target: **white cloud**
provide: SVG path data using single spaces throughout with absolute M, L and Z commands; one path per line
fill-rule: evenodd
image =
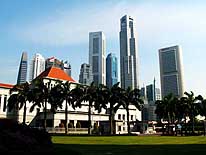
M 124 2 L 119 2 L 118 4 L 111 6 L 103 6 L 100 8 L 96 8 L 89 10 L 85 8 L 77 10 L 67 11 L 63 10 L 56 13 L 48 19 L 40 19 L 33 22 L 31 21 L 23 26 L 16 28 L 16 31 L 18 38 L 31 42 L 38 43 L 36 44 L 54 45 L 58 46 L 65 45 L 69 45 L 88 41 L 88 32 L 93 31 L 97 31 L 101 30 L 105 32 L 107 37 L 111 39 L 118 39 L 119 25 L 119 21 L 121 16 L 125 14 L 129 14 L 133 16 L 136 20 L 137 29 L 143 39 L 149 40 L 154 37 L 159 37 L 165 39 L 171 35 L 175 36 L 177 34 L 194 36 L 198 37 L 200 35 L 202 36 L 206 34 L 206 22 L 204 18 L 205 11 L 199 5 L 198 7 L 188 6 L 189 7 L 174 5 L 159 5 L 152 3 L 131 4 Z
M 133 16 L 136 22 L 136 29 L 138 33 L 139 46 L 143 49 L 142 59 L 146 58 L 145 53 L 151 54 L 153 51 L 153 56 L 156 54 L 158 48 L 180 43 L 184 45 L 183 51 L 186 51 L 184 57 L 186 72 L 185 80 L 188 87 L 189 88 L 193 87 L 195 90 L 195 81 L 191 82 L 190 79 L 195 79 L 195 74 L 190 73 L 196 68 L 195 64 L 189 68 L 186 67 L 186 63 L 190 62 L 192 58 L 187 57 L 187 55 L 193 55 L 194 50 L 196 50 L 195 46 L 199 46 L 200 42 L 204 42 L 206 39 L 206 23 L 205 16 L 206 12 L 203 5 L 196 3 L 188 4 L 185 2 L 178 5 L 178 3 L 174 4 L 164 3 L 162 4 L 149 2 L 132 4 L 126 1 L 122 1 L 114 5 L 107 5 L 99 7 L 81 8 L 73 10 L 61 10 L 55 13 L 48 18 L 37 19 L 29 21 L 15 28 L 12 33 L 16 34 L 17 38 L 26 42 L 48 46 L 64 46 L 88 42 L 88 33 L 92 31 L 103 31 L 109 40 L 115 40 L 118 44 L 119 31 L 120 27 L 119 23 L 122 16 L 126 14 Z M 154 71 L 150 72 L 151 68 L 143 60 L 140 65 L 144 66 L 141 77 L 148 80 L 154 76 Z M 152 57 L 151 59 L 155 59 L 153 63 L 158 65 L 158 59 Z M 200 86 L 204 82 L 203 78 L 198 81 Z M 194 51 L 197 52 L 202 52 L 202 56 L 205 57 L 204 51 Z M 197 74 L 201 74 L 197 70 Z M 156 65 L 152 65 L 153 68 Z

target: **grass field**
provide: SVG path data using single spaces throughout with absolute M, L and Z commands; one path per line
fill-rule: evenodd
M 77 136 L 52 136 L 52 140 L 54 144 L 56 154 L 69 154 L 73 155 L 77 154 L 82 155 L 164 155 L 162 154 L 171 155 L 181 155 L 185 154 L 189 155 L 191 154 L 196 155 L 196 153 L 200 154 L 206 154 L 206 137 L 201 136 L 191 137 L 185 137 L 153 136 L 117 136 L 97 137 L 81 136 L 83 137 Z

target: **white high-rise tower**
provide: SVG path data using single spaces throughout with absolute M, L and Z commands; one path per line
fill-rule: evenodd
M 121 18 L 121 25 L 120 38 L 120 65 L 121 87 L 125 89 L 127 89 L 127 87 L 131 87 L 132 89 L 137 88 L 139 88 L 139 74 L 138 65 L 139 61 L 138 59 L 137 42 L 137 38 L 135 34 L 135 29 L 134 22 L 133 18 L 127 15 L 126 15 Z
M 93 79 L 93 80 L 95 83 L 96 84 L 102 84 L 106 85 L 106 65 L 105 60 L 106 62 L 105 54 L 106 46 L 105 35 L 101 31 L 99 32 L 90 32 L 89 35 L 89 63 L 92 69 Z
M 30 68 L 30 76 L 29 81 L 31 81 L 36 78 L 39 74 L 45 70 L 45 60 L 43 56 L 41 54 L 37 53 L 36 53 L 31 61 Z

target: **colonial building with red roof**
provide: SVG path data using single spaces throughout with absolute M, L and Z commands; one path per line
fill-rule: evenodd
M 75 129 L 77 124 L 81 124 L 82 129 L 77 131 L 73 129 L 67 133 L 82 133 L 87 134 L 88 118 L 88 102 L 83 102 L 81 108 L 73 109 L 71 105 L 68 106 L 68 124 L 66 125 L 72 124 Z M 68 75 L 62 70 L 56 67 L 52 67 L 47 69 L 38 76 L 36 78 L 42 79 L 51 88 L 56 85 L 58 80 L 65 82 L 69 81 L 71 84 L 71 89 L 75 87 L 78 83 L 74 79 Z M 65 125 L 65 101 L 62 108 L 57 109 L 56 113 L 50 112 L 50 104 L 47 104 L 47 130 L 50 132 L 57 132 L 61 131 L 64 132 L 64 128 L 61 129 L 63 123 Z M 26 119 L 26 123 L 32 126 L 37 127 L 42 127 L 43 123 L 44 115 L 44 111 L 43 107 L 39 109 L 37 108 L 30 114 L 30 108 L 33 103 L 27 103 Z M 92 108 L 92 113 L 91 117 L 92 125 L 93 128 L 95 123 L 104 127 L 105 132 L 109 131 L 108 127 L 109 125 L 109 115 L 104 108 L 100 114 Z M 0 83 L 0 117 L 6 117 L 6 110 L 7 100 L 10 95 L 9 91 L 14 85 Z M 120 108 L 115 115 L 115 123 L 116 121 L 115 129 L 116 133 L 127 133 L 126 113 L 126 109 Z M 134 120 L 139 119 L 136 113 L 138 112 L 134 106 L 130 110 L 131 121 L 136 121 Z M 18 119 L 19 117 L 19 122 L 23 122 L 23 107 L 19 112 Z
M 75 82 L 75 80 L 64 72 L 62 69 L 55 67 L 51 67 L 49 68 L 40 74 L 37 78 L 44 78 L 56 80 L 60 80 L 64 81 Z

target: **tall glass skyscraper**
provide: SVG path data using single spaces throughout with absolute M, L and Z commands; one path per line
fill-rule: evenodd
M 182 51 L 180 47 L 178 46 L 174 46 L 170 47 L 159 49 L 159 55 L 160 69 L 161 87 L 162 97 L 163 97 L 171 93 L 176 96 L 178 97 L 182 97 L 184 93 L 183 74 L 182 55 Z
M 19 68 L 18 76 L 17 80 L 17 84 L 21 84 L 26 82 L 27 80 L 27 63 L 28 65 L 27 58 L 27 53 L 25 52 L 23 52 L 22 55 Z
M 115 84 L 117 83 L 118 79 L 118 75 L 117 58 L 115 54 L 110 53 L 110 55 L 109 53 L 106 59 L 106 85 L 110 88 Z
M 125 89 L 130 86 L 132 89 L 137 88 L 139 88 L 139 82 L 138 61 L 137 42 L 137 38 L 135 34 L 135 30 L 134 27 L 135 27 L 133 18 L 127 15 L 126 15 L 121 18 L 121 25 L 120 38 L 120 61 L 121 83 L 121 87 Z
M 30 76 L 29 81 L 32 81 L 34 79 L 41 73 L 45 70 L 45 59 L 41 54 L 37 53 L 36 53 L 31 61 L 30 68 Z
M 106 84 L 106 71 L 105 54 L 106 46 L 105 35 L 101 31 L 99 32 L 90 32 L 89 35 L 89 63 L 92 68 L 93 77 L 93 81 L 98 85 L 99 84 Z

